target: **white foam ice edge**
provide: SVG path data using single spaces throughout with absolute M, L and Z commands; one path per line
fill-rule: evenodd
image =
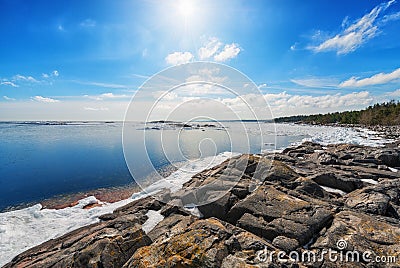
M 277 135 L 284 133 L 289 136 L 297 136 L 306 135 L 307 137 L 298 142 L 293 143 L 292 145 L 298 145 L 305 141 L 309 141 L 319 143 L 323 145 L 331 144 L 346 143 L 367 146 L 379 147 L 385 144 L 393 141 L 393 140 L 382 138 L 379 133 L 365 128 L 351 128 L 336 126 L 319 126 L 309 125 L 287 124 L 275 124 Z
M 206 168 L 216 165 L 233 156 L 231 153 L 223 153 L 216 156 L 186 163 L 182 168 L 172 174 L 168 178 L 159 181 L 151 185 L 141 192 L 135 194 L 129 199 L 89 209 L 82 209 L 88 204 L 99 202 L 95 197 L 89 197 L 81 200 L 77 206 L 57 210 L 55 209 L 43 209 L 40 204 L 27 208 L 10 212 L 0 213 L 0 267 L 10 261 L 13 257 L 30 248 L 79 228 L 99 221 L 98 216 L 113 212 L 115 209 L 135 200 L 154 194 L 164 188 L 169 188 L 173 192 L 181 188 L 183 184 L 190 179 L 192 175 Z M 325 145 L 332 143 L 349 143 L 372 146 L 382 146 L 384 143 L 391 142 L 378 136 L 377 133 L 364 129 L 355 129 L 339 127 L 298 125 L 290 124 L 276 124 L 276 133 L 291 136 L 298 136 L 305 135 L 309 136 L 301 141 L 311 141 L 320 143 Z M 148 212 L 148 221 L 146 221 L 144 227 L 148 233 L 161 219 L 159 212 Z M 328 190 L 337 192 L 337 189 L 325 189 Z M 346 194 L 341 191 L 340 194 Z M 193 211 L 194 214 L 199 212 Z
M 81 200 L 76 206 L 59 209 L 45 209 L 39 204 L 24 209 L 0 213 L 0 267 L 11 261 L 12 258 L 28 249 L 40 244 L 48 240 L 59 237 L 71 231 L 79 228 L 99 221 L 99 216 L 105 214 L 113 212 L 114 210 L 131 202 L 145 197 L 155 193 L 164 188 L 170 188 L 173 192 L 182 187 L 183 183 L 189 181 L 194 174 L 202 170 L 219 164 L 225 160 L 233 156 L 234 154 L 226 152 L 213 157 L 210 157 L 186 163 L 178 170 L 165 179 L 158 182 L 152 185 L 128 199 L 113 203 L 105 203 L 100 207 L 94 207 L 90 209 L 83 209 L 87 204 L 100 203 L 95 197 L 91 196 Z M 162 220 L 161 216 L 158 212 L 150 210 L 147 215 L 148 219 L 143 226 L 144 232 L 149 232 L 158 222 Z

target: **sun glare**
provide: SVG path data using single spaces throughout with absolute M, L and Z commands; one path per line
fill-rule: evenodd
M 194 10 L 194 6 L 193 1 L 189 0 L 181 0 L 178 4 L 179 12 L 185 17 L 191 16 L 193 14 Z

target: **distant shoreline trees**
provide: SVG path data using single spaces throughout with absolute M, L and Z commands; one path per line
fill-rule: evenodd
M 400 125 L 400 101 L 396 101 L 392 100 L 392 101 L 376 104 L 373 105 L 363 110 L 357 111 L 352 111 L 338 112 L 325 114 L 303 115 L 284 117 L 277 118 L 274 120 L 276 123 L 287 122 L 299 122 L 315 124 L 358 124 L 371 126 L 376 125 Z

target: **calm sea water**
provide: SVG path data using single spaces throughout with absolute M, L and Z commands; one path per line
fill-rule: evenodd
M 41 123 L 17 123 L 0 123 L 0 211 L 8 207 L 34 202 L 60 195 L 107 187 L 128 185 L 134 182 L 124 159 L 122 140 L 122 123 L 70 123 L 63 125 L 48 125 Z M 229 131 L 217 128 L 184 129 L 172 127 L 160 131 L 157 126 L 150 129 L 139 123 L 129 123 L 129 140 L 126 144 L 125 150 L 129 151 L 129 161 L 134 161 L 138 168 L 135 173 L 136 181 L 149 175 L 153 171 L 145 166 L 141 167 L 141 161 L 148 156 L 155 169 L 161 169 L 173 162 L 177 162 L 200 157 L 204 157 L 227 151 L 258 153 L 262 150 L 269 150 L 285 147 L 291 143 L 302 140 L 305 135 L 286 135 L 281 133 L 276 136 L 272 124 L 264 124 L 262 134 L 258 130 L 258 126 L 254 123 L 247 123 L 243 132 L 241 122 L 228 122 L 224 124 Z M 143 130 L 146 129 L 145 147 L 143 145 Z

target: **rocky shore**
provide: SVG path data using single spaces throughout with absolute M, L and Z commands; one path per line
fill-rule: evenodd
M 155 195 L 134 201 L 110 214 L 102 215 L 98 223 L 78 229 L 59 238 L 48 241 L 17 256 L 4 267 L 250 267 L 400 267 L 400 143 L 389 144 L 382 148 L 376 148 L 345 144 L 324 146 L 308 142 L 297 147 L 285 149 L 282 153 L 259 155 L 245 155 L 234 157 L 217 166 L 197 174 L 177 192 L 165 190 Z M 336 252 L 335 258 L 323 252 Z M 192 203 L 201 205 L 193 209 Z M 315 256 L 308 259 L 302 256 Z

